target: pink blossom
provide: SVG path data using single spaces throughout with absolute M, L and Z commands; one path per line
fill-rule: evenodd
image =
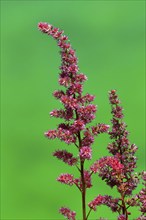
M 67 107 L 74 109 L 76 109 L 78 106 L 77 100 L 75 98 L 65 95 L 64 94 L 61 98 L 61 102 L 63 103 L 66 108 L 69 108 Z
M 85 125 L 83 120 L 79 119 L 75 120 L 71 127 L 71 131 L 74 133 L 76 133 L 85 129 Z
M 86 129 L 84 132 L 84 136 L 82 140 L 82 145 L 85 146 L 89 146 L 94 143 L 94 138 L 89 129 Z
M 118 97 L 116 93 L 116 90 L 112 90 L 110 91 L 109 92 L 109 98 L 110 102 L 112 105 L 117 104 L 121 103 L 120 102 L 120 99 L 119 101 Z
M 55 90 L 53 94 L 55 98 L 59 99 L 63 96 L 61 95 L 65 95 L 63 91 L 61 90 L 62 91 L 58 90 Z
M 88 204 L 89 207 L 95 211 L 96 211 L 96 206 L 98 206 L 102 204 L 104 200 L 104 196 L 98 195 L 96 198 L 89 203 Z
M 82 101 L 81 102 L 85 103 L 89 103 L 93 101 L 94 101 L 95 97 L 94 95 L 91 95 L 87 93 L 86 95 L 81 98 Z
M 117 105 L 114 107 L 113 106 L 112 112 L 115 117 L 120 119 L 123 118 L 123 113 L 122 112 L 123 108 Z
M 65 117 L 65 113 L 64 110 L 56 110 L 56 109 L 52 111 L 51 110 L 50 115 L 53 117 L 60 118 L 64 118 Z
M 136 196 L 132 196 L 132 191 L 136 188 L 139 181 L 138 175 L 134 174 L 133 172 L 136 165 L 136 158 L 134 155 L 137 149 L 135 144 L 131 145 L 128 136 L 129 133 L 126 129 L 127 125 L 123 121 L 123 108 L 118 104 L 121 104 L 115 89 L 109 92 L 109 100 L 112 108 L 111 112 L 113 117 L 111 121 L 112 125 L 111 131 L 108 131 L 110 126 L 102 123 L 87 127 L 87 123 L 89 123 L 95 118 L 95 114 L 97 110 L 97 106 L 91 103 L 95 97 L 87 93 L 88 94 L 83 95 L 83 82 L 87 80 L 87 76 L 83 73 L 79 73 L 78 60 L 75 53 L 67 36 L 63 35 L 64 31 L 60 30 L 50 24 L 40 22 L 38 25 L 39 30 L 43 33 L 45 33 L 55 39 L 60 49 L 61 61 L 61 65 L 59 68 L 59 85 L 65 87 L 64 90 L 56 90 L 53 94 L 55 98 L 60 100 L 61 104 L 63 104 L 64 109 L 55 109 L 50 112 L 50 116 L 63 119 L 65 122 L 59 124 L 56 130 L 50 130 L 45 133 L 45 136 L 50 139 L 58 138 L 68 144 L 71 144 L 76 146 L 78 157 L 74 157 L 73 154 L 65 150 L 58 150 L 53 153 L 54 156 L 71 166 L 75 165 L 79 172 L 79 178 L 75 178 L 72 174 L 65 173 L 60 175 L 56 180 L 62 183 L 71 186 L 75 184 L 82 194 L 82 207 L 86 206 L 83 200 L 86 193 L 86 189 L 92 187 L 92 182 L 91 177 L 93 173 L 96 173 L 111 187 L 117 186 L 117 190 L 120 194 L 120 198 L 114 198 L 110 196 L 106 195 L 105 196 L 99 195 L 87 205 L 90 207 L 89 213 L 84 210 L 87 215 L 84 219 L 88 218 L 91 210 L 96 210 L 98 205 L 106 205 L 114 212 L 118 212 L 119 214 L 118 220 L 125 220 L 128 218 L 122 213 L 132 214 L 126 211 L 131 206 L 139 206 L 140 208 L 141 216 L 136 220 L 145 220 L 144 214 L 146 213 L 146 188 L 145 190 L 146 183 L 141 183 L 145 185 Z M 104 157 L 96 161 L 90 168 L 90 170 L 85 170 L 85 160 L 90 160 L 92 156 L 92 151 L 91 146 L 94 142 L 94 137 L 101 133 L 106 133 L 107 131 L 113 143 L 108 144 L 108 150 L 113 156 Z M 63 216 L 69 220 L 75 220 L 76 213 L 68 208 L 62 207 L 59 211 Z M 146 181 L 146 172 L 142 172 L 141 176 L 144 181 Z M 127 198 L 128 194 L 133 197 L 129 200 Z
M 92 149 L 91 148 L 87 146 L 83 146 L 84 147 L 81 147 L 80 152 L 80 156 L 83 160 L 84 159 L 90 160 L 92 156 Z
M 77 111 L 81 119 L 84 120 L 85 123 L 88 123 L 92 121 L 95 117 L 96 110 L 96 106 L 92 104 L 90 104 L 86 106 L 82 106 L 77 109 Z
M 103 168 L 108 166 L 112 168 L 113 172 L 122 172 L 122 171 L 124 167 L 117 158 L 108 156 L 106 157 L 104 157 L 99 160 L 98 160 L 90 167 L 91 171 L 95 172 L 94 173 L 98 172 Z
M 60 40 L 58 42 L 58 46 L 61 48 L 66 49 L 70 48 L 71 45 L 70 44 L 65 42 L 66 41 Z
M 76 141 L 76 137 L 68 130 L 60 128 L 58 128 L 57 137 L 61 140 L 68 144 L 73 143 L 77 142 Z
M 62 174 L 57 178 L 57 182 L 58 181 L 65 184 L 70 185 L 70 186 L 74 184 L 74 180 L 73 175 L 66 173 L 67 174 Z
M 81 83 L 87 80 L 87 76 L 85 74 L 81 73 L 77 75 L 75 79 L 76 82 L 80 82 Z
M 70 95 L 77 93 L 80 94 L 82 93 L 82 85 L 78 83 L 74 83 L 74 85 L 73 83 L 67 91 L 67 94 Z
M 73 157 L 73 154 L 68 152 L 65 150 L 59 150 L 55 152 L 54 151 L 53 156 L 55 156 L 59 159 L 60 159 L 64 162 L 71 166 L 75 165 L 77 162 L 77 158 Z
M 121 136 L 120 144 L 123 146 L 128 147 L 130 143 L 127 137 L 123 136 L 122 138 Z
M 45 136 L 50 139 L 54 139 L 57 138 L 57 130 L 50 130 L 46 132 L 45 131 Z
M 97 206 L 104 205 L 108 206 L 112 211 L 113 212 L 117 212 L 118 208 L 119 208 L 118 205 L 119 199 L 115 198 L 114 198 L 111 196 L 106 195 L 102 196 L 103 195 L 98 195 L 96 198 L 89 203 L 88 204 L 89 207 L 95 211 L 96 211 Z
M 44 33 L 46 33 L 52 29 L 52 25 L 51 25 L 47 23 L 40 22 L 38 25 L 38 28 Z
M 69 86 L 71 81 L 70 77 L 63 77 L 59 79 L 59 84 L 64 86 L 67 87 Z
M 56 109 L 50 112 L 50 114 L 52 117 L 61 118 L 65 118 L 63 119 L 68 120 L 73 119 L 73 110 L 70 108 L 69 108 L 65 110 L 56 110 Z
M 71 64 L 68 68 L 68 72 L 73 73 L 71 74 L 76 74 L 78 71 L 78 66 L 74 63 L 75 64 Z
M 91 104 L 88 104 L 90 105 L 80 107 L 78 110 L 78 113 L 81 115 L 89 115 L 96 112 L 96 110 L 97 110 L 95 105 Z
M 92 131 L 92 132 L 94 135 L 98 135 L 98 134 L 107 132 L 110 126 L 105 124 L 97 124 L 99 125 L 93 126 L 91 127 Z
M 65 217 L 69 220 L 75 220 L 76 213 L 75 212 L 70 210 L 70 209 L 65 207 L 61 207 L 59 211 L 63 216 L 64 214 L 64 218 Z

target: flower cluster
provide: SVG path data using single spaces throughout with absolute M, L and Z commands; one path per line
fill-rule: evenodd
M 69 220 L 75 220 L 76 213 L 75 212 L 70 210 L 69 208 L 63 207 L 61 208 L 60 208 L 59 212 L 63 215 Z
M 95 126 L 93 126 L 91 127 L 92 131 L 92 134 L 97 135 L 101 133 L 107 132 L 110 126 L 105 124 L 99 124 Z
M 63 34 L 64 32 L 55 27 L 50 24 L 40 22 L 38 26 L 39 30 L 48 35 L 52 36 L 56 41 L 61 50 L 60 52 L 61 56 L 61 62 L 59 78 L 59 84 L 65 87 L 66 91 L 61 90 L 57 90 L 53 93 L 54 97 L 60 100 L 64 107 L 64 109 L 56 109 L 50 112 L 50 115 L 53 117 L 65 119 L 65 121 L 69 121 L 63 126 L 59 125 L 57 130 L 50 130 L 45 133 L 47 138 L 52 139 L 58 138 L 68 144 L 76 143 L 76 139 L 78 132 L 82 131 L 86 131 L 86 124 L 90 122 L 94 119 L 97 108 L 94 104 L 91 104 L 95 97 L 88 93 L 84 95 L 82 94 L 83 82 L 87 80 L 86 75 L 82 73 L 78 73 L 79 71 L 78 64 L 78 60 L 75 54 L 75 50 L 72 48 L 67 36 Z M 89 138 L 84 138 L 83 142 L 83 146 L 88 146 L 86 139 L 89 143 Z M 83 156 L 84 159 L 90 159 L 91 149 L 87 149 L 90 151 L 87 156 Z M 98 133 L 107 132 L 108 128 L 104 130 L 104 124 L 102 129 L 102 131 Z M 82 148 L 80 157 L 84 154 L 82 153 L 85 148 Z
M 134 144 L 130 144 L 128 137 L 129 132 L 126 129 L 126 124 L 122 120 L 124 116 L 123 113 L 123 108 L 119 105 L 120 101 L 116 92 L 116 90 L 111 90 L 109 93 L 109 99 L 112 106 L 112 110 L 111 112 L 113 116 L 112 121 L 111 119 L 112 125 L 112 129 L 109 133 L 110 138 L 114 141 L 108 145 L 108 149 L 112 156 L 103 157 L 95 162 L 89 169 L 94 173 L 98 173 L 101 178 L 111 187 L 116 186 L 120 196 L 117 200 L 113 202 L 118 208 L 114 210 L 120 214 L 117 220 L 127 220 L 129 215 L 132 214 L 128 210 L 129 207 L 134 206 L 140 206 L 140 210 L 142 214 L 139 219 L 143 219 L 144 213 L 146 213 L 146 190 L 143 188 L 138 195 L 132 196 L 133 191 L 137 186 L 140 180 L 140 174 L 134 173 L 134 169 L 136 168 L 136 160 L 135 153 L 138 147 Z M 98 196 L 90 204 L 89 202 L 89 207 L 95 209 L 96 206 L 101 204 L 106 205 L 108 199 L 105 201 L 103 196 Z M 146 182 L 146 176 L 144 171 L 142 177 Z
M 140 180 L 140 174 L 134 173 L 134 169 L 136 168 L 136 160 L 135 153 L 138 147 L 134 144 L 130 144 L 128 137 L 129 133 L 126 129 L 127 125 L 123 121 L 123 109 L 115 89 L 109 92 L 109 100 L 112 107 L 111 114 L 112 112 L 113 117 L 111 121 L 112 125 L 111 131 L 109 133 L 109 125 L 103 123 L 99 123 L 94 126 L 88 124 L 95 119 L 95 115 L 97 110 L 97 106 L 91 103 L 94 101 L 95 96 L 88 93 L 83 94 L 83 83 L 87 80 L 87 76 L 83 73 L 79 73 L 78 60 L 76 56 L 75 51 L 72 47 L 68 38 L 63 31 L 47 23 L 40 22 L 38 25 L 39 30 L 43 33 L 50 36 L 57 41 L 57 44 L 60 49 L 61 63 L 58 82 L 62 89 L 54 91 L 53 96 L 62 103 L 63 108 L 59 109 L 55 109 L 50 112 L 51 117 L 59 118 L 64 120 L 64 122 L 59 124 L 56 129 L 45 132 L 45 136 L 49 139 L 53 139 L 57 138 L 69 145 L 74 145 L 77 151 L 76 156 L 66 150 L 56 150 L 52 155 L 70 166 L 74 166 L 79 172 L 79 178 L 75 178 L 74 175 L 66 173 L 60 175 L 57 179 L 58 182 L 71 186 L 74 185 L 79 189 L 82 197 L 82 212 L 83 220 L 88 220 L 89 215 L 92 210 L 96 211 L 97 207 L 101 205 L 106 205 L 114 212 L 118 212 L 118 220 L 128 220 L 128 216 L 132 213 L 128 212 L 128 207 L 138 206 L 142 214 L 137 220 L 146 220 L 144 215 L 146 212 L 146 189 L 143 187 L 139 194 L 133 195 L 133 191 L 137 186 Z M 120 195 L 119 198 L 114 198 L 109 195 L 98 195 L 95 199 L 88 203 L 89 213 L 86 212 L 86 190 L 92 187 L 92 174 L 97 173 L 111 188 L 116 186 Z M 89 169 L 85 169 L 85 162 L 92 159 L 92 145 L 96 137 L 102 133 L 108 133 L 112 143 L 109 143 L 107 149 L 112 156 L 106 156 L 94 162 Z M 62 207 L 59 211 L 63 216 L 69 220 L 75 220 L 76 213 L 68 208 Z M 146 172 L 143 171 L 141 176 L 144 181 L 146 181 Z M 144 185 L 146 187 L 145 182 Z
M 46 132 L 45 131 L 45 136 L 50 139 L 54 139 L 57 138 L 61 140 L 62 141 L 63 141 L 68 144 L 74 143 L 76 142 L 76 138 L 74 134 L 72 133 L 71 132 L 67 127 L 68 126 L 63 126 L 66 124 L 62 125 L 64 124 L 61 124 L 59 125 L 57 130 L 50 130 Z
M 54 152 L 53 155 L 54 156 L 61 160 L 65 163 L 66 163 L 71 166 L 75 165 L 77 163 L 78 159 L 74 157 L 73 158 L 73 154 L 68 152 L 65 150 L 58 150 Z
M 74 184 L 74 179 L 73 175 L 66 173 L 67 174 L 62 174 L 57 178 L 57 182 L 58 181 L 64 184 L 70 185 L 70 186 Z
M 63 106 L 63 109 L 55 109 L 50 112 L 51 117 L 61 118 L 65 120 L 65 122 L 58 125 L 57 129 L 48 131 L 44 134 L 47 138 L 52 139 L 58 138 L 68 144 L 73 144 L 77 147 L 78 151 L 77 157 L 73 157 L 73 154 L 64 150 L 57 150 L 53 155 L 67 164 L 71 166 L 76 165 L 76 166 L 80 172 L 80 177 L 75 179 L 72 174 L 62 174 L 56 179 L 60 182 L 69 185 L 75 184 L 82 193 L 82 197 L 86 196 L 85 195 L 86 189 L 92 187 L 91 180 L 91 175 L 90 170 L 84 170 L 84 164 L 85 160 L 90 160 L 92 157 L 92 150 L 91 146 L 94 141 L 94 137 L 101 133 L 105 133 L 109 130 L 109 125 L 104 124 L 100 124 L 91 127 L 87 127 L 87 124 L 91 122 L 95 118 L 95 114 L 97 110 L 97 106 L 91 103 L 95 97 L 88 93 L 83 95 L 83 83 L 87 80 L 87 76 L 83 73 L 79 73 L 78 60 L 75 54 L 75 50 L 72 48 L 67 36 L 62 33 L 64 32 L 54 27 L 50 24 L 40 22 L 38 26 L 39 30 L 44 33 L 51 36 L 56 40 L 59 47 L 60 48 L 61 62 L 59 77 L 59 84 L 65 88 L 65 90 L 56 90 L 53 94 L 56 99 L 60 100 Z M 77 167 L 79 162 L 80 167 L 81 168 Z M 67 213 L 65 216 L 69 218 Z
M 116 185 L 120 185 L 121 178 L 123 177 L 123 169 L 124 167 L 116 157 L 112 157 L 108 156 L 109 157 L 104 157 L 96 161 L 90 168 L 92 172 L 96 173 L 98 172 L 100 177 L 107 182 L 107 184 L 111 186 L 112 187 Z
M 119 208 L 118 203 L 119 199 L 115 198 L 111 198 L 113 197 L 107 195 L 103 196 L 102 195 L 98 195 L 95 199 L 91 201 L 88 205 L 90 208 L 91 210 L 92 208 L 95 212 L 97 208 L 97 206 L 104 205 L 108 206 L 113 212 L 117 212 L 117 211 Z
M 129 132 L 126 129 L 127 126 L 122 120 L 124 116 L 122 110 L 124 109 L 120 106 L 119 105 L 120 101 L 116 92 L 116 90 L 111 90 L 109 93 L 109 99 L 112 106 L 112 109 L 113 119 L 111 120 L 112 124 L 112 130 L 113 131 L 109 132 L 110 137 L 113 141 L 112 143 L 108 145 L 108 148 L 109 152 L 113 154 L 113 156 L 117 157 L 117 158 L 123 166 L 123 178 L 121 179 L 121 183 L 122 184 L 118 185 L 118 190 L 120 193 L 124 193 L 124 196 L 129 195 L 131 195 L 133 190 L 136 188 L 139 181 L 135 181 L 135 177 L 134 170 L 136 167 L 136 162 L 137 158 L 135 157 L 135 153 L 138 147 L 134 144 L 130 144 L 130 140 L 129 142 L 128 137 Z
M 80 178 L 74 178 L 74 176 L 70 174 L 66 173 L 67 174 L 61 174 L 57 179 L 58 182 L 71 186 L 73 185 L 73 184 L 77 186 L 80 191 L 82 191 L 82 188 L 83 184 L 81 176 Z M 91 179 L 91 175 L 89 171 L 88 170 L 84 170 L 84 174 L 85 186 L 86 190 L 87 188 L 91 188 L 92 186 Z
M 80 148 L 80 155 L 81 159 L 85 159 L 90 160 L 91 158 L 92 149 L 91 148 L 87 146 L 84 146 Z

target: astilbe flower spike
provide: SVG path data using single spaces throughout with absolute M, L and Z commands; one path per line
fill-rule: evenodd
M 87 76 L 83 73 L 79 73 L 78 60 L 75 54 L 75 52 L 63 31 L 47 23 L 40 22 L 38 25 L 39 30 L 43 33 L 50 36 L 57 41 L 57 44 L 60 49 L 61 61 L 60 71 L 59 76 L 59 85 L 65 88 L 63 89 L 54 91 L 53 96 L 62 103 L 63 107 L 62 109 L 55 109 L 49 113 L 51 117 L 59 118 L 64 120 L 64 122 L 58 125 L 56 129 L 45 132 L 45 136 L 49 139 L 53 139 L 57 138 L 69 145 L 69 144 L 73 144 L 76 148 L 78 153 L 74 157 L 73 154 L 65 150 L 58 150 L 52 154 L 65 163 L 71 166 L 75 166 L 79 172 L 80 177 L 76 178 L 71 174 L 62 174 L 56 179 L 60 182 L 71 186 L 74 185 L 80 190 L 82 197 L 82 212 L 83 220 L 87 220 L 89 216 L 86 212 L 86 189 L 92 187 L 91 178 L 92 173 L 89 169 L 85 170 L 85 160 L 91 160 L 92 156 L 92 146 L 95 137 L 102 133 L 106 133 L 109 129 L 109 125 L 101 123 L 94 126 L 87 125 L 94 120 L 96 111 L 97 111 L 97 106 L 91 103 L 93 102 L 95 97 L 88 93 L 83 95 L 83 83 L 87 80 Z M 60 213 L 64 215 L 68 219 L 75 220 L 75 212 L 70 211 L 68 208 L 61 208 Z
M 55 109 L 50 112 L 50 116 L 64 120 L 65 121 L 58 125 L 56 129 L 52 129 L 46 132 L 45 135 L 48 139 L 55 139 L 57 138 L 69 145 L 73 145 L 77 148 L 76 156 L 66 150 L 58 150 L 53 153 L 54 156 L 69 166 L 76 167 L 79 172 L 79 176 L 77 179 L 74 175 L 66 173 L 60 175 L 57 179 L 57 181 L 70 186 L 76 186 L 79 191 L 80 191 L 82 199 L 82 220 L 87 220 L 92 210 L 96 211 L 98 206 L 105 205 L 109 207 L 112 212 L 118 213 L 117 220 L 127 220 L 132 213 L 128 212 L 129 207 L 138 207 L 142 215 L 136 220 L 146 220 L 145 214 L 146 212 L 146 191 L 145 187 L 146 175 L 145 171 L 139 174 L 135 173 L 137 157 L 136 159 L 135 154 L 138 148 L 135 144 L 130 144 L 128 137 L 129 132 L 126 129 L 127 125 L 123 121 L 123 109 L 120 105 L 120 101 L 115 89 L 109 92 L 109 98 L 112 108 L 111 112 L 113 116 L 112 121 L 112 128 L 110 132 L 108 132 L 110 126 L 103 123 L 99 123 L 94 126 L 90 126 L 89 123 L 95 119 L 95 114 L 97 110 L 97 106 L 92 103 L 95 97 L 88 93 L 83 95 L 83 83 L 87 80 L 87 76 L 83 73 L 79 73 L 78 60 L 76 56 L 75 51 L 72 47 L 66 35 L 64 35 L 64 31 L 52 26 L 51 24 L 40 22 L 38 25 L 39 30 L 43 33 L 50 36 L 57 41 L 57 44 L 60 49 L 61 63 L 58 84 L 65 89 L 54 90 L 53 96 L 62 103 L 63 107 L 60 109 Z M 87 212 L 86 195 L 87 189 L 92 187 L 92 173 L 98 173 L 99 175 L 111 188 L 116 187 L 120 196 L 116 199 L 109 195 L 99 195 L 88 204 L 89 211 Z M 90 168 L 85 170 L 85 162 L 92 159 L 92 145 L 96 137 L 102 133 L 108 133 L 110 138 L 112 141 L 107 148 L 112 155 L 103 157 L 93 163 Z M 62 207 L 59 211 L 63 216 L 69 220 L 75 220 L 77 216 L 75 212 L 66 207 Z M 140 181 L 140 176 L 143 180 L 144 188 L 137 194 L 133 196 L 133 191 L 137 186 Z
M 126 129 L 127 125 L 123 121 L 123 109 L 120 105 L 120 101 L 116 92 L 116 90 L 111 90 L 109 93 L 109 98 L 112 109 L 111 114 L 112 112 L 113 117 L 111 121 L 112 123 L 112 129 L 109 133 L 110 139 L 113 141 L 107 147 L 112 156 L 103 157 L 95 162 L 89 169 L 94 173 L 98 173 L 101 178 L 111 187 L 116 187 L 120 195 L 114 202 L 117 208 L 113 211 L 120 213 L 119 214 L 118 220 L 128 220 L 128 216 L 132 214 L 128 211 L 129 207 L 135 206 L 139 206 L 142 214 L 137 220 L 146 219 L 144 215 L 146 212 L 146 190 L 144 187 L 137 195 L 133 195 L 133 191 L 138 185 L 140 181 L 140 175 L 142 175 L 142 179 L 146 182 L 146 173 L 144 171 L 140 174 L 135 173 L 134 170 L 136 167 L 136 163 L 137 157 L 136 159 L 135 153 L 137 150 L 137 146 L 134 144 L 130 144 L 128 137 L 129 132 Z M 101 205 L 106 205 L 108 200 L 104 200 L 104 196 L 97 196 L 92 202 L 88 204 L 91 209 L 96 210 L 96 206 Z M 100 202 L 98 201 L 100 197 Z

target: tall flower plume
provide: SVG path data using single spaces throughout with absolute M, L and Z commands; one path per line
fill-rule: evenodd
M 87 76 L 83 73 L 79 73 L 78 60 L 76 56 L 75 51 L 72 47 L 66 35 L 64 35 L 64 31 L 52 26 L 51 24 L 40 22 L 38 25 L 39 30 L 43 33 L 50 36 L 57 41 L 57 44 L 60 49 L 61 63 L 59 77 L 58 81 L 60 86 L 64 87 L 64 89 L 54 91 L 53 96 L 57 99 L 62 103 L 63 107 L 62 109 L 55 109 L 50 112 L 51 117 L 60 118 L 64 120 L 64 122 L 58 125 L 56 129 L 45 132 L 45 136 L 49 139 L 53 139 L 57 138 L 64 142 L 68 144 L 74 144 L 77 149 L 77 155 L 75 156 L 71 153 L 65 150 L 57 150 L 53 155 L 67 164 L 71 166 L 76 166 L 80 174 L 80 178 L 75 178 L 70 174 L 61 174 L 57 180 L 62 183 L 70 185 L 75 185 L 80 191 L 82 195 L 82 205 L 83 219 L 86 220 L 86 205 L 85 203 L 86 189 L 92 187 L 91 180 L 91 170 L 84 170 L 84 164 L 86 160 L 91 160 L 92 156 L 92 145 L 94 141 L 94 137 L 101 133 L 106 133 L 110 127 L 108 125 L 101 123 L 91 127 L 92 126 L 87 125 L 94 120 L 96 111 L 97 111 L 97 106 L 92 103 L 95 97 L 89 93 L 83 94 L 83 83 L 87 80 Z M 75 219 L 75 215 L 67 209 L 61 209 L 60 213 L 69 219 Z
M 87 80 L 87 76 L 79 71 L 78 62 L 75 51 L 72 47 L 68 38 L 63 31 L 47 23 L 41 22 L 37 25 L 40 31 L 56 40 L 58 47 L 60 48 L 61 62 L 58 84 L 64 89 L 56 90 L 54 91 L 53 96 L 62 103 L 62 109 L 55 109 L 50 112 L 51 117 L 59 118 L 63 120 L 55 129 L 48 130 L 44 135 L 49 139 L 59 139 L 69 145 L 74 145 L 77 151 L 75 156 L 67 150 L 56 150 L 52 155 L 69 166 L 77 168 L 79 174 L 78 178 L 71 174 L 65 173 L 61 174 L 57 179 L 58 182 L 71 186 L 75 186 L 81 192 L 82 214 L 82 220 L 87 220 L 92 210 L 96 211 L 97 207 L 101 205 L 106 205 L 114 212 L 118 213 L 117 220 L 127 220 L 131 214 L 128 210 L 131 207 L 138 206 L 141 213 L 141 216 L 136 220 L 146 220 L 145 216 L 146 210 L 146 189 L 145 191 L 146 172 L 139 173 L 135 173 L 137 159 L 134 155 L 138 148 L 135 144 L 130 144 L 128 137 L 127 125 L 123 121 L 124 114 L 116 90 L 111 90 L 109 93 L 109 98 L 112 109 L 111 113 L 113 117 L 111 121 L 112 125 L 111 131 L 109 132 L 109 126 L 103 123 L 99 123 L 93 126 L 88 123 L 92 122 L 95 118 L 95 115 L 98 107 L 92 103 L 94 100 L 95 96 L 88 93 L 84 94 L 83 91 L 83 83 Z M 96 173 L 111 187 L 117 187 L 119 194 L 119 198 L 114 198 L 109 195 L 98 195 L 90 202 L 88 202 L 88 208 L 86 200 L 87 189 L 92 188 L 92 174 Z M 111 156 L 105 156 L 94 162 L 89 169 L 85 168 L 85 162 L 92 159 L 92 145 L 94 142 L 96 136 L 103 133 L 108 133 L 110 138 L 112 141 L 107 148 Z M 63 216 L 69 220 L 76 220 L 76 213 L 73 211 L 66 207 L 61 207 L 59 211 Z M 138 194 L 133 195 L 133 191 L 137 186 L 142 177 L 144 186 Z M 87 213 L 87 207 L 89 210 Z
M 112 143 L 109 144 L 107 148 L 109 152 L 112 156 L 103 157 L 95 162 L 89 169 L 94 173 L 98 173 L 101 178 L 112 188 L 116 186 L 119 193 L 119 198 L 118 198 L 112 202 L 117 208 L 114 210 L 119 213 L 118 220 L 128 220 L 128 217 L 132 214 L 128 211 L 129 207 L 136 206 L 140 206 L 140 210 L 142 214 L 137 220 L 145 219 L 144 214 L 146 211 L 146 190 L 143 188 L 137 195 L 133 195 L 134 189 L 138 186 L 140 179 L 140 175 L 142 175 L 142 179 L 146 181 L 146 175 L 144 171 L 140 174 L 135 173 L 136 163 L 137 157 L 136 159 L 135 153 L 138 149 L 135 144 L 130 144 L 128 137 L 129 132 L 127 130 L 127 125 L 123 121 L 124 114 L 123 113 L 123 109 L 120 104 L 120 101 L 117 94 L 116 90 L 111 90 L 109 93 L 109 100 L 112 108 L 111 112 L 113 117 L 111 121 L 112 123 L 112 127 L 110 132 L 108 132 Z M 104 200 L 104 196 L 98 196 L 88 204 L 91 209 L 96 210 L 96 206 L 101 205 L 106 205 L 108 200 Z

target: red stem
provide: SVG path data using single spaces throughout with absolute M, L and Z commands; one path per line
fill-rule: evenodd
M 86 189 L 84 175 L 84 161 L 81 161 L 80 166 L 81 164 L 81 174 L 82 188 L 82 208 L 83 220 L 86 220 Z
M 128 220 L 128 214 L 126 206 L 124 199 L 124 195 L 121 193 L 122 207 L 122 211 L 123 213 L 122 214 L 126 215 L 126 220 Z
M 82 187 L 81 191 L 82 197 L 82 212 L 83 220 L 86 220 L 86 188 L 84 174 L 84 159 L 83 161 L 80 157 L 80 171 L 81 177 Z M 82 146 L 81 135 L 79 131 L 78 135 L 79 147 L 79 151 Z M 77 116 L 78 118 L 78 115 Z

